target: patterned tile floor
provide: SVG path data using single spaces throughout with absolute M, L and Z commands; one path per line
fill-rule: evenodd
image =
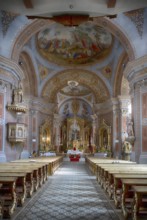
M 121 219 L 117 212 L 116 213 L 100 186 L 97 184 L 96 179 L 91 173 L 87 167 L 84 161 L 78 162 L 74 162 L 64 161 L 61 167 L 56 171 L 54 175 L 48 178 L 48 180 L 42 188 L 33 196 L 31 200 L 27 202 L 13 218 L 13 220 L 75 220 L 119 220 Z

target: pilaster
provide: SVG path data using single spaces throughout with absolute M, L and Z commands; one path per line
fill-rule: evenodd
M 59 152 L 60 148 L 61 138 L 60 130 L 61 132 L 61 125 L 62 119 L 60 115 L 56 114 L 54 114 L 54 129 L 55 127 L 54 131 L 55 130 L 54 136 L 55 136 L 54 144 L 56 147 L 57 152 Z
M 133 112 L 135 140 L 134 146 L 135 156 L 135 161 L 139 163 L 147 163 L 147 122 L 146 124 L 147 118 L 147 107 L 146 109 L 147 103 L 147 56 L 145 56 L 140 58 L 129 63 L 128 64 L 124 72 L 124 74 L 128 80 L 131 90 L 130 89 L 130 94 L 133 98 L 133 104 L 132 109 L 133 107 Z
M 5 148 L 6 132 L 6 125 L 5 127 L 6 121 L 6 116 L 5 112 L 6 104 L 6 94 L 7 86 L 6 82 L 2 81 L 0 81 L 0 162 L 6 162 L 7 158 L 6 160 Z

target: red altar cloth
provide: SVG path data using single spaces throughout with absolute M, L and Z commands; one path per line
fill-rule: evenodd
M 79 162 L 80 156 L 81 155 L 71 155 L 69 156 L 70 160 L 70 161 L 74 161 Z

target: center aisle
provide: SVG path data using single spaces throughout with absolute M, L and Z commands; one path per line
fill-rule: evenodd
M 37 193 L 33 197 L 17 216 L 12 219 L 19 220 L 68 220 L 72 219 L 77 220 L 83 219 L 84 220 L 119 220 L 118 215 L 114 211 L 102 190 L 100 186 L 97 184 L 96 179 L 91 173 L 86 165 L 84 161 L 78 162 L 74 162 L 64 161 L 61 167 L 57 170 L 53 176 L 49 177 L 43 188 Z

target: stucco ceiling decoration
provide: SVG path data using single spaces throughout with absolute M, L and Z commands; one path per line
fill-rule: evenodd
M 110 52 L 113 44 L 112 35 L 102 27 L 96 25 L 91 22 L 87 22 L 82 24 L 77 27 L 65 27 L 56 23 L 53 28 L 47 28 L 40 32 L 37 36 L 37 46 L 38 50 L 42 56 L 51 62 L 54 62 L 61 65 L 78 64 L 88 64 L 96 62 L 100 59 L 105 58 Z
M 122 78 L 121 91 L 121 95 L 129 95 L 129 91 L 130 92 L 128 80 L 124 78 L 124 75 Z
M 69 83 L 72 82 L 77 82 L 75 81 L 68 81 L 68 85 L 61 89 L 60 93 L 68 96 L 76 96 L 74 95 L 79 96 L 85 96 L 91 93 L 90 89 L 89 89 L 86 87 L 82 85 L 78 85 L 80 84 L 78 83 L 75 88 L 72 89 Z
M 145 11 L 142 7 L 142 9 L 135 10 L 128 12 L 125 13 L 126 16 L 129 17 L 136 27 L 137 30 L 140 36 L 142 37 L 143 33 L 144 19 L 144 11 Z
M 72 101 L 72 110 L 74 114 L 78 114 L 77 113 L 79 110 L 80 105 L 78 100 L 74 99 Z
M 56 101 L 57 93 L 61 91 L 65 86 L 67 86 L 68 81 L 72 81 L 70 80 L 76 81 L 80 84 L 79 85 L 83 86 L 89 89 L 94 95 L 96 103 L 100 103 L 104 102 L 111 97 L 105 85 L 98 76 L 91 72 L 83 70 L 77 70 L 77 68 L 75 73 L 75 70 L 69 70 L 62 72 L 61 72 L 56 76 L 49 80 L 46 84 L 42 92 L 42 96 L 49 102 L 54 102 Z
M 47 28 L 52 25 L 56 23 L 52 22 L 54 21 L 48 20 L 37 19 L 33 21 L 33 22 L 23 29 L 19 36 L 17 37 L 14 45 L 12 51 L 11 58 L 17 62 L 18 60 L 23 47 L 31 38 L 33 36 L 39 32 L 40 31 Z M 112 23 L 110 19 L 107 19 L 103 17 L 99 17 L 99 18 L 94 19 L 94 21 L 90 23 L 92 23 L 95 25 L 103 27 L 114 36 L 117 37 L 127 51 L 129 58 L 129 60 L 133 60 L 135 58 L 134 49 L 128 39 L 124 32 L 117 26 L 113 23 Z
M 116 69 L 115 74 L 114 82 L 113 91 L 113 97 L 118 97 L 116 96 L 121 95 L 121 87 L 122 83 L 121 85 L 123 74 L 124 76 L 124 71 L 128 62 L 129 62 L 129 58 L 126 52 L 125 52 L 123 53 L 122 53 L 118 60 Z
M 109 66 L 105 66 L 102 70 L 103 75 L 108 79 L 111 79 L 112 73 L 112 71 L 111 66 L 107 65 Z
M 1 12 L 1 16 L 2 30 L 4 35 L 6 35 L 8 29 L 10 25 L 18 15 L 11 12 L 7 12 L 2 10 Z

